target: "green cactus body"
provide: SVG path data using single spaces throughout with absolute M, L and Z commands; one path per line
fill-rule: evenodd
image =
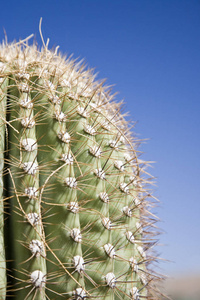
M 46 47 L 39 52 L 35 47 L 22 42 L 17 44 L 2 45 L 0 49 L 0 137 L 1 141 L 0 158 L 0 191 L 1 195 L 0 212 L 1 231 L 0 240 L 0 300 L 10 296 L 17 300 L 72 299 L 103 299 L 107 300 L 126 299 L 153 299 L 153 280 L 155 276 L 148 269 L 148 264 L 153 258 L 148 257 L 147 250 L 154 244 L 147 236 L 149 230 L 143 228 L 154 222 L 147 210 L 149 193 L 146 189 L 142 176 L 145 172 L 142 161 L 138 159 L 137 144 L 120 112 L 120 105 L 111 101 L 112 97 L 106 87 L 100 82 L 94 81 L 94 75 L 72 60 L 66 60 Z

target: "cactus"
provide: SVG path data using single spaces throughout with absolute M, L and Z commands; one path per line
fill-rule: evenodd
M 120 111 L 121 104 L 113 102 L 113 96 L 102 81 L 96 81 L 93 72 L 74 60 L 63 57 L 56 49 L 50 51 L 46 44 L 40 51 L 35 44 L 29 46 L 28 39 L 14 44 L 3 43 L 0 48 L 0 172 L 0 186 L 1 190 L 0 215 L 1 228 L 0 237 L 0 299 L 36 300 L 53 299 L 103 299 L 107 300 L 126 299 L 156 299 L 155 293 L 156 287 L 155 282 L 159 277 L 148 267 L 155 258 L 149 251 L 155 243 L 154 234 L 155 219 L 149 208 L 154 202 L 148 189 L 148 174 L 146 170 L 146 163 L 139 158 L 138 142 L 131 132 L 128 125 Z

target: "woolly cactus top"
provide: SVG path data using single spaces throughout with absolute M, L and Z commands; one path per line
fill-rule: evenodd
M 138 144 L 120 111 L 121 104 L 114 102 L 109 88 L 104 86 L 104 81 L 95 81 L 95 75 L 80 63 L 60 55 L 57 48 L 53 51 L 48 50 L 47 45 L 39 51 L 35 45 L 29 46 L 27 40 L 18 43 L 2 44 L 0 48 L 0 82 L 1 116 L 0 120 L 1 136 L 1 229 L 0 245 L 2 252 L 0 281 L 2 293 L 0 298 L 5 299 L 5 294 L 20 299 L 101 299 L 111 300 L 122 299 L 156 299 L 155 281 L 160 278 L 151 271 L 148 266 L 157 259 L 149 251 L 155 243 L 153 226 L 156 220 L 149 209 L 153 204 L 148 186 L 148 174 L 146 170 L 146 163 L 139 158 Z M 9 213 L 9 218 L 3 231 L 4 213 Z M 9 282 L 6 288 L 6 275 Z M 6 265 L 8 270 L 5 275 Z

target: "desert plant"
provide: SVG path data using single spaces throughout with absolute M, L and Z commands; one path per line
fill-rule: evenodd
M 150 263 L 156 259 L 149 251 L 155 242 L 153 230 L 155 219 L 149 209 L 154 201 L 148 187 L 148 174 L 146 170 L 146 163 L 141 160 L 137 141 L 120 111 L 121 104 L 113 102 L 113 97 L 103 81 L 96 81 L 93 72 L 71 58 L 62 57 L 57 49 L 49 51 L 47 43 L 40 51 L 35 44 L 28 46 L 28 39 L 17 43 L 9 44 L 5 41 L 0 48 L 0 169 L 1 206 L 0 217 L 1 226 L 0 239 L 0 299 L 11 297 L 18 300 L 71 299 L 104 299 L 108 300 L 125 299 L 154 299 L 155 286 L 154 281 L 158 278 L 149 268 Z

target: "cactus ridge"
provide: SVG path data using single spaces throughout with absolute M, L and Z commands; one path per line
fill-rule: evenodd
M 57 49 L 49 51 L 47 45 L 39 51 L 36 45 L 28 45 L 28 40 L 11 44 L 3 43 L 0 48 L 0 135 L 1 139 L 0 160 L 0 185 L 1 199 L 0 216 L 1 220 L 0 243 L 0 300 L 10 296 L 15 299 L 35 300 L 54 299 L 103 299 L 107 300 L 126 299 L 156 299 L 156 281 L 160 280 L 160 276 L 153 272 L 149 266 L 157 259 L 151 250 L 156 242 L 155 217 L 150 211 L 154 204 L 154 199 L 149 188 L 151 177 L 146 170 L 147 162 L 140 160 L 139 142 L 133 135 L 121 111 L 121 103 L 116 103 L 109 87 L 104 86 L 104 81 L 97 81 L 94 74 L 81 63 L 61 55 Z

